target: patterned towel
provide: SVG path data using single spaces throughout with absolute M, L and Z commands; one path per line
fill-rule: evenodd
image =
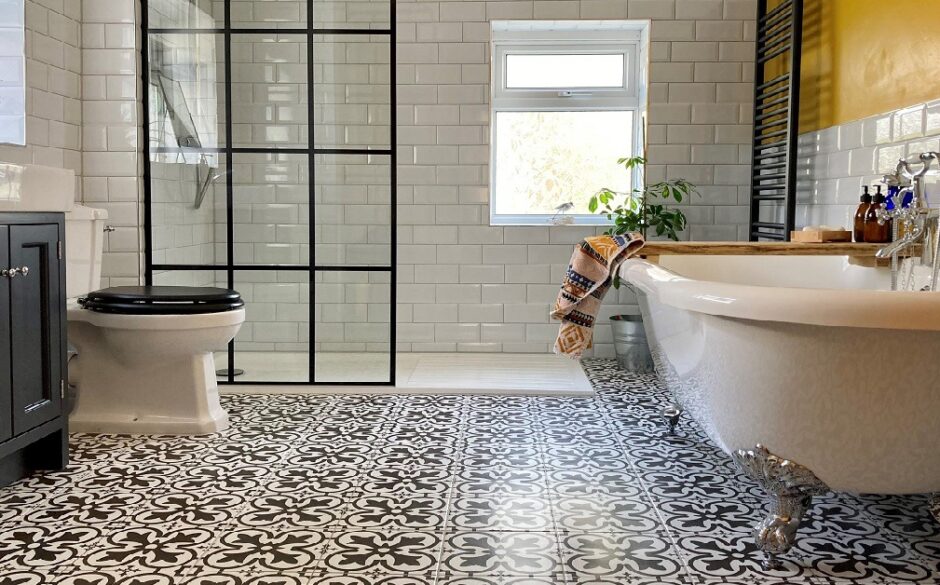
M 575 359 L 580 358 L 584 351 L 592 346 L 593 327 L 602 301 L 612 283 L 612 279 L 621 263 L 639 251 L 645 244 L 642 236 L 636 233 L 617 236 L 606 235 L 586 238 L 575 248 L 563 283 L 551 315 L 554 319 L 562 321 L 554 349 L 555 353 L 563 354 Z

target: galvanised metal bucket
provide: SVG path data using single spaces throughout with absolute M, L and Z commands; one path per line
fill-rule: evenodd
M 618 315 L 611 317 L 615 350 L 619 367 L 627 371 L 642 373 L 648 373 L 653 371 L 654 367 L 641 314 L 635 315 Z

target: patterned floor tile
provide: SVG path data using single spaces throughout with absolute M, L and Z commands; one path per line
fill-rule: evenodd
M 548 490 L 548 470 L 537 468 L 518 469 L 504 466 L 492 467 L 467 467 L 455 469 L 454 495 L 467 496 L 488 497 L 535 496 L 545 494 Z
M 191 575 L 180 581 L 173 582 L 188 585 L 307 585 L 313 582 L 308 576 L 287 574 L 280 572 L 269 572 L 259 571 L 248 573 L 243 573 L 224 571 L 214 571 L 201 574 Z M 164 585 L 157 581 L 154 585 Z M 150 585 L 144 582 L 139 585 Z
M 568 533 L 622 533 L 626 532 L 647 533 L 658 531 L 662 525 L 654 507 L 644 494 L 633 498 L 596 496 L 586 497 L 552 497 L 552 513 L 558 530 Z
M 537 577 L 506 575 L 501 576 L 497 575 L 476 576 L 458 575 L 443 573 L 437 576 L 436 585 L 555 585 L 559 583 L 566 582 L 563 574 L 543 577 Z
M 391 575 L 386 573 L 379 575 L 360 575 L 326 574 L 317 576 L 310 579 L 306 582 L 306 585 L 435 585 L 434 575 L 417 576 L 411 575 Z
M 349 395 L 224 395 L 232 428 L 206 437 L 97 435 L 72 435 L 70 469 L 57 473 L 41 473 L 0 490 L 0 585 L 320 585 L 883 585 L 940 584 L 940 527 L 929 514 L 925 496 L 818 496 L 805 518 L 796 547 L 782 557 L 782 570 L 764 571 L 751 532 L 766 510 L 765 496 L 689 417 L 682 417 L 676 436 L 666 436 L 661 411 L 671 398 L 656 376 L 624 374 L 608 359 L 585 363 L 596 397 Z
M 489 497 L 457 496 L 452 499 L 447 525 L 449 530 L 516 531 L 548 532 L 555 530 L 550 499 L 540 496 L 511 496 L 495 498 Z
M 338 533 L 333 535 L 324 559 L 324 569 L 350 574 L 379 575 L 402 573 L 422 576 L 433 575 L 439 559 L 441 539 L 439 535 L 428 532 L 410 532 L 368 531 L 364 530 Z
M 315 530 L 298 528 L 237 526 L 227 530 L 207 548 L 207 553 L 202 556 L 201 563 L 207 567 L 234 573 L 247 573 L 253 570 L 287 573 L 315 572 L 321 568 L 323 559 L 329 546 L 327 535 Z
M 564 574 L 562 560 L 558 552 L 558 536 L 552 533 L 476 531 L 449 533 L 445 541 L 442 556 L 442 570 L 450 575 L 485 576 L 531 576 L 552 577 Z
M 614 578 L 626 580 L 635 577 L 643 577 L 649 579 L 658 579 L 675 577 L 683 574 L 682 564 L 678 554 L 673 550 L 669 537 L 664 533 L 582 533 L 569 535 L 561 542 L 561 552 L 564 559 L 566 572 L 571 579 L 582 580 L 589 578 L 609 579 Z
M 449 503 L 446 498 L 437 496 L 389 495 L 361 495 L 349 501 L 344 510 L 342 520 L 347 527 L 364 530 L 381 530 L 404 531 L 414 530 L 443 532 Z
M 102 536 L 102 530 L 94 527 L 63 523 L 51 525 L 37 525 L 21 523 L 17 525 L 5 525 L 0 533 L 0 575 L 10 572 L 31 570 L 52 572 L 57 568 L 71 565 L 77 560 L 90 554 L 93 550 L 92 544 Z

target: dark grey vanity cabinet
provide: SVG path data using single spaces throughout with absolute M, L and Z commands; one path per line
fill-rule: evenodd
M 62 469 L 67 464 L 67 418 L 62 409 L 66 370 L 66 318 L 64 240 L 64 215 L 54 213 L 0 213 L 0 485 L 8 484 L 36 469 Z

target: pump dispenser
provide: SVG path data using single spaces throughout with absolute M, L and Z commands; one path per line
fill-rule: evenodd
M 868 186 L 864 186 L 862 195 L 860 199 L 860 203 L 854 216 L 854 225 L 853 236 L 855 242 L 865 242 L 865 227 L 866 215 L 872 203 L 872 198 Z
M 889 243 L 891 240 L 892 228 L 892 224 L 891 220 L 886 220 L 882 223 L 879 223 L 877 214 L 878 210 L 884 208 L 886 198 L 879 188 L 865 214 L 864 231 L 865 242 L 870 243 Z

